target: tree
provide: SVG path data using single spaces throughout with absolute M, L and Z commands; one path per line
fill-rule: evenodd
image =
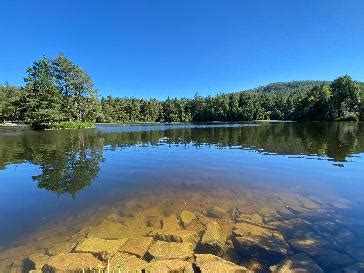
M 360 89 L 357 83 L 352 80 L 350 76 L 346 75 L 341 77 L 340 77 L 333 81 L 331 85 L 332 93 L 332 97 L 331 110 L 333 118 L 339 120 L 352 119 L 357 120 L 359 116 L 360 93 Z
M 64 99 L 62 106 L 63 111 L 69 121 L 75 119 L 78 121 L 95 121 L 98 115 L 100 109 L 98 103 L 97 92 L 94 88 L 94 84 L 88 74 L 79 66 L 74 64 L 62 54 L 61 54 L 52 61 L 52 70 L 53 76 Z
M 25 118 L 31 122 L 32 127 L 39 129 L 43 129 L 47 128 L 52 124 L 63 120 L 63 114 L 61 111 L 62 101 L 62 97 L 54 81 L 52 70 L 51 62 L 48 58 L 44 57 L 41 59 L 34 62 L 32 66 L 27 69 L 27 77 L 24 79 L 26 83 L 24 90 L 24 98 L 23 96 L 25 111 Z

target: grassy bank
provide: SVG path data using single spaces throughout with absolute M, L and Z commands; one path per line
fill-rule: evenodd
M 79 122 L 75 121 L 74 122 L 70 122 L 52 123 L 44 125 L 45 124 L 40 125 L 42 126 L 33 124 L 32 127 L 33 129 L 38 130 L 55 130 L 74 129 L 78 129 L 95 128 L 96 124 L 92 122 Z

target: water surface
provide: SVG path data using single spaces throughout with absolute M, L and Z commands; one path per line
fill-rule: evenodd
M 263 217 L 265 225 L 298 219 L 306 222 L 308 228 L 303 235 L 298 226 L 282 232 L 293 254 L 302 251 L 293 247 L 294 241 L 305 236 L 319 236 L 330 242 L 335 241 L 335 247 L 329 247 L 347 259 L 343 264 L 314 260 L 326 271 L 339 270 L 363 261 L 364 255 L 364 185 L 364 123 L 276 123 L 260 122 L 262 123 L 150 125 L 98 125 L 96 129 L 36 132 L 25 128 L 0 128 L 0 261 L 20 260 L 33 251 L 53 246 L 52 238 L 65 240 L 86 226 L 91 225 L 113 213 L 122 214 L 131 208 L 133 214 L 154 206 L 159 208 L 161 217 L 177 214 L 186 209 L 204 214 L 209 207 L 216 206 L 223 208 L 229 213 L 235 209 L 241 214 L 256 213 Z M 247 258 L 238 253 L 235 257 L 226 257 L 240 264 Z M 278 261 L 262 261 L 267 267 Z M 136 200 L 140 203 L 136 206 L 128 206 Z M 21 249 L 15 256 L 12 249 Z

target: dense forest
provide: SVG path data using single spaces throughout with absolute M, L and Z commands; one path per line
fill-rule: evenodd
M 52 128 L 54 124 L 69 122 L 120 122 L 124 123 L 137 122 L 193 122 L 226 121 L 271 120 L 357 120 L 363 117 L 364 106 L 360 102 L 360 95 L 364 100 L 364 83 L 356 82 L 347 75 L 338 78 L 331 82 L 327 81 L 299 81 L 269 84 L 256 89 L 205 97 L 196 94 L 193 98 L 168 98 L 162 101 L 155 99 L 122 98 L 104 97 L 100 99 L 97 91 L 90 77 L 83 69 L 61 54 L 53 59 L 44 57 L 36 61 L 27 69 L 24 86 L 18 87 L 7 84 L 0 86 L 0 119 L 4 121 L 22 122 L 31 124 L 33 128 L 43 129 Z

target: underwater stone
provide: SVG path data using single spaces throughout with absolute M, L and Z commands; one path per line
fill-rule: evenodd
M 152 245 L 148 251 L 148 254 L 152 257 L 157 260 L 161 260 L 178 259 L 185 260 L 190 259 L 193 255 L 193 245 L 190 243 L 181 243 L 171 242 L 157 241 L 156 243 Z
M 305 273 L 313 272 L 320 273 L 324 271 L 307 255 L 303 253 L 301 253 L 285 259 L 277 265 L 273 266 L 270 267 L 270 270 L 274 273 L 285 273 L 287 272 L 296 273 L 294 272 Z
M 35 253 L 33 254 L 28 256 L 28 260 L 32 263 L 34 264 L 34 268 L 37 269 L 42 269 L 43 266 L 47 263 L 50 258 L 51 257 L 42 253 Z
M 191 263 L 186 261 L 176 259 L 174 260 L 160 260 L 152 261 L 146 269 L 145 272 L 148 273 L 155 273 L 159 272 L 168 273 L 174 273 L 178 272 L 185 273 L 192 273 L 195 271 L 194 270 Z
M 234 240 L 233 241 L 235 248 L 239 253 L 241 255 L 248 257 L 253 253 L 259 258 L 264 260 L 268 263 L 273 263 L 278 261 L 287 255 L 289 247 L 285 241 L 281 233 L 274 230 L 246 223 L 239 223 L 234 226 L 233 235 Z
M 206 225 L 206 230 L 202 238 L 200 246 L 198 250 L 201 253 L 207 253 L 214 254 L 220 256 L 223 254 L 224 245 L 226 240 L 226 238 L 220 225 L 216 222 L 211 222 Z
M 116 253 L 111 259 L 109 262 L 109 266 L 110 272 L 134 272 L 132 273 L 142 272 L 148 267 L 149 263 L 133 255 L 131 255 L 124 253 Z
M 148 250 L 153 241 L 153 238 L 149 237 L 142 237 L 138 238 L 134 238 L 128 239 L 124 245 L 120 248 L 120 251 L 135 255 L 135 256 L 139 257 L 143 257 Z
M 112 255 L 116 253 L 123 246 L 127 240 L 128 239 L 122 239 L 112 240 L 96 238 L 86 238 L 86 239 L 78 244 L 75 249 L 76 252 L 87 252 L 97 254 L 102 254 L 104 253 L 108 255 Z
M 227 219 L 229 217 L 228 212 L 224 209 L 220 207 L 216 206 L 214 206 L 207 209 L 207 216 L 211 218 Z
M 174 214 L 168 217 L 163 218 L 162 222 L 163 224 L 163 229 L 170 230 L 176 230 L 181 229 L 180 225 L 179 225 L 177 217 Z
M 89 270 L 101 270 L 105 269 L 104 264 L 99 260 L 89 253 L 61 253 L 57 255 L 50 258 L 47 263 L 42 269 L 42 270 L 46 272 L 50 271 L 52 272 L 56 271 L 59 272 L 59 271 L 63 272 Z
M 199 241 L 201 236 L 199 232 L 186 230 L 156 230 L 152 232 L 151 231 L 150 236 L 152 236 L 157 240 L 165 241 L 170 242 L 187 243 L 191 243 L 194 248 Z
M 237 265 L 231 262 L 225 260 L 217 256 L 210 254 L 196 254 L 196 266 L 200 269 L 201 273 L 222 272 L 236 273 L 245 272 L 252 272 L 246 268 L 242 266 Z
M 180 217 L 182 223 L 184 227 L 187 227 L 192 221 L 196 219 L 196 215 L 193 212 L 185 210 L 181 212 Z

